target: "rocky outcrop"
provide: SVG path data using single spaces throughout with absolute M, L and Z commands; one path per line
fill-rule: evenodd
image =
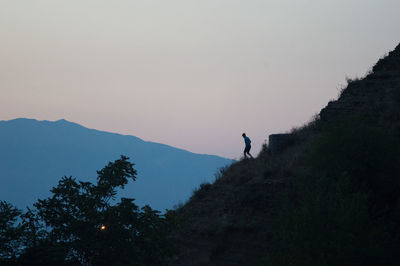
M 371 72 L 364 79 L 349 80 L 348 85 L 342 92 L 338 100 L 329 102 L 327 106 L 321 110 L 320 115 L 321 120 L 326 121 L 331 121 L 338 117 L 342 117 L 351 115 L 355 115 L 369 119 L 380 120 L 381 122 L 388 121 L 393 124 L 399 124 L 400 118 L 398 114 L 400 98 L 400 44 L 395 50 L 391 52 L 385 57 L 379 60 L 377 64 L 373 67 Z

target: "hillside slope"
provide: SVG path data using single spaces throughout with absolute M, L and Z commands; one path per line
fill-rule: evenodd
M 336 101 L 330 102 L 313 122 L 292 132 L 288 146 L 279 153 L 271 155 L 268 147 L 264 147 L 258 158 L 235 163 L 221 172 L 220 178 L 214 184 L 204 184 L 178 212 L 184 219 L 182 230 L 175 236 L 180 252 L 173 262 L 174 265 L 379 265 L 396 265 L 399 243 L 400 207 L 400 170 L 399 149 L 400 129 L 400 46 L 380 60 L 365 78 L 351 81 Z
M 214 179 L 214 173 L 218 168 L 230 164 L 231 160 L 216 156 L 196 154 L 162 144 L 144 141 L 136 137 L 105 132 L 86 128 L 80 125 L 64 120 L 59 120 L 54 122 L 29 119 L 17 119 L 8 121 L 0 121 L 0 200 L 5 200 L 21 208 L 31 204 L 39 198 L 47 197 L 51 188 L 57 185 L 59 179 L 64 176 L 72 176 L 80 180 L 93 182 L 96 176 L 96 171 L 102 168 L 107 162 L 116 160 L 121 155 L 129 156 L 138 171 L 137 181 L 127 186 L 121 196 L 134 197 L 139 205 L 150 204 L 154 209 L 163 210 L 167 208 L 171 209 L 176 204 L 188 198 L 190 194 L 200 183 Z

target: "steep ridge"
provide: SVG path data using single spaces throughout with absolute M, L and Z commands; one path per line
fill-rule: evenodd
M 268 264 L 265 259 L 265 255 L 271 247 L 276 224 L 273 222 L 282 205 L 281 199 L 291 185 L 290 180 L 299 174 L 309 171 L 309 166 L 300 158 L 314 150 L 313 141 L 326 131 L 326 125 L 334 123 L 347 117 L 356 117 L 359 121 L 364 119 L 373 127 L 381 128 L 399 137 L 400 133 L 400 44 L 396 49 L 380 60 L 364 79 L 351 80 L 336 101 L 329 102 L 316 119 L 304 127 L 291 132 L 291 144 L 278 154 L 271 155 L 266 145 L 255 160 L 242 160 L 221 171 L 213 184 L 204 184 L 192 196 L 188 202 L 177 211 L 181 216 L 184 222 L 180 232 L 174 236 L 180 251 L 179 255 L 173 261 L 173 265 L 263 265 Z M 339 265 L 351 264 L 347 262 Z

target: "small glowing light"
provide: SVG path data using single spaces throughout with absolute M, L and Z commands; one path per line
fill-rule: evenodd
M 101 232 L 102 231 L 106 230 L 106 226 L 105 225 L 101 225 L 100 228 Z

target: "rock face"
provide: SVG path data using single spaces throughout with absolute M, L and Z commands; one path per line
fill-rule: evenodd
M 351 80 L 340 96 L 339 100 L 329 102 L 327 106 L 320 111 L 320 118 L 325 121 L 329 121 L 339 116 L 354 115 L 358 115 L 362 117 L 377 119 L 381 122 L 389 121 L 393 125 L 398 126 L 400 119 L 398 102 L 400 98 L 400 44 L 394 51 L 390 52 L 388 56 L 379 60 L 372 70 L 365 78 L 357 80 Z
M 294 176 L 299 169 L 307 166 L 297 164 L 296 158 L 302 153 L 307 152 L 309 140 L 318 135 L 320 131 L 320 126 L 304 128 L 298 131 L 291 142 L 291 136 L 287 134 L 275 134 L 270 136 L 270 152 L 264 151 L 255 160 L 244 160 L 236 163 L 224 170 L 213 184 L 206 184 L 200 187 L 186 204 L 176 211 L 182 216 L 184 221 L 182 230 L 175 236 L 180 252 L 173 262 L 173 265 L 265 265 L 264 257 L 271 244 L 271 233 L 274 229 L 272 219 L 281 205 L 277 200 L 290 177 Z M 350 81 L 346 89 L 344 89 L 338 100 L 330 102 L 319 114 L 318 125 L 330 122 L 334 123 L 337 117 L 354 116 L 371 120 L 374 124 L 390 128 L 395 132 L 400 132 L 400 45 L 378 62 L 364 79 Z

